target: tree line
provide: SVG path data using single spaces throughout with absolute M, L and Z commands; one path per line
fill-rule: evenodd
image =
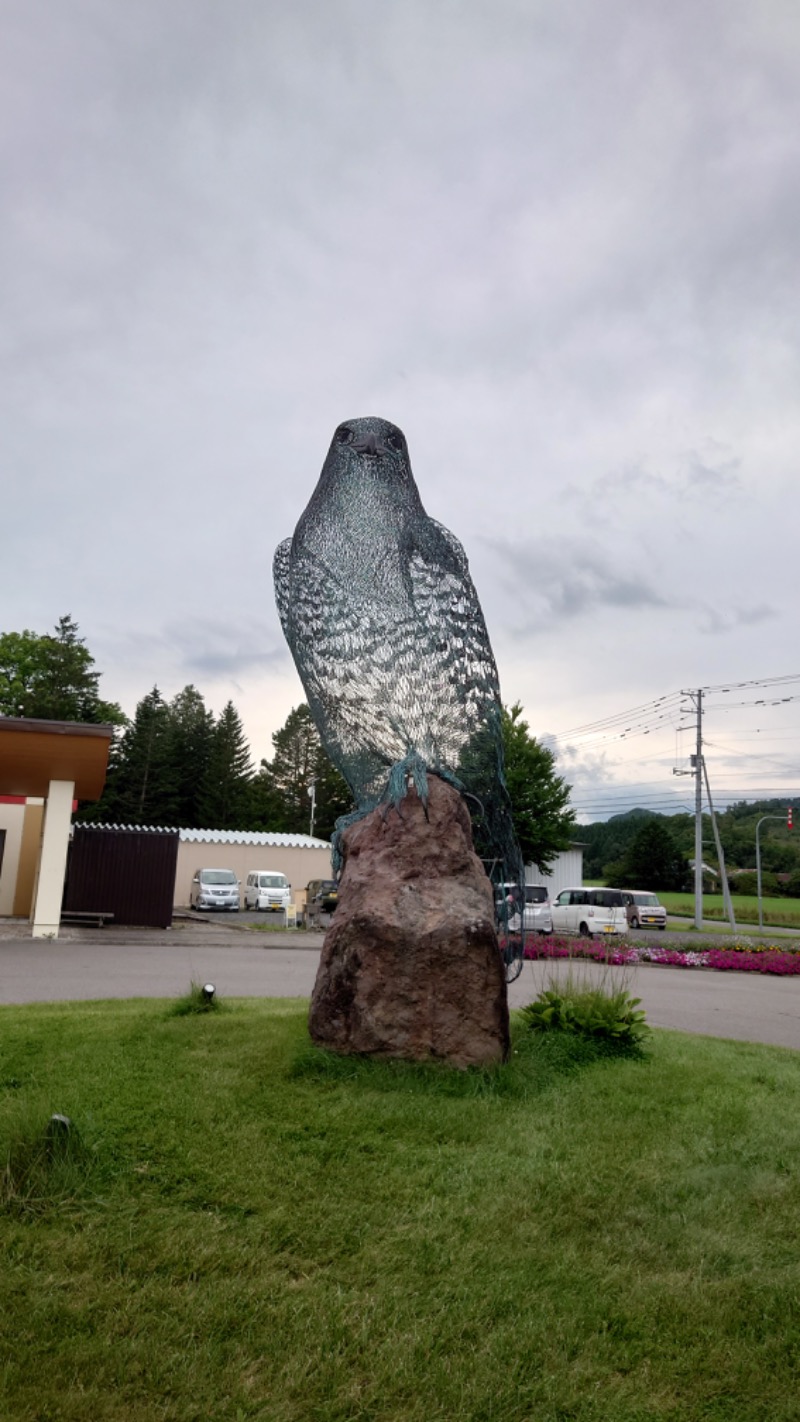
M 612 886 L 673 890 L 693 889 L 694 881 L 689 859 L 694 857 L 695 820 L 692 814 L 664 816 L 652 811 L 637 809 L 579 829 L 584 845 L 584 871 L 586 879 L 601 879 Z M 733 892 L 747 894 L 756 892 L 756 825 L 762 816 L 772 816 L 767 831 L 760 832 L 763 892 L 800 898 L 800 846 L 786 822 L 787 810 L 792 801 L 783 798 L 734 803 L 717 815 L 718 829 Z M 720 876 L 710 816 L 703 814 L 703 862 Z
M 0 715 L 111 724 L 118 728 L 112 745 L 106 786 L 101 800 L 80 805 L 77 818 L 86 822 L 295 833 L 310 832 L 312 803 L 309 791 L 314 786 L 314 834 L 329 840 L 337 818 L 354 808 L 348 786 L 327 755 L 306 703 L 296 706 L 272 738 L 272 755 L 255 766 L 238 711 L 231 700 L 215 718 L 197 687 L 188 685 L 167 701 L 156 685 L 139 700 L 133 718 L 126 718 L 118 704 L 100 698 L 98 671 L 74 620 L 61 617 L 53 634 L 0 633 Z M 576 825 L 569 803 L 570 788 L 557 773 L 554 755 L 532 736 L 519 704 L 502 710 L 502 731 L 508 784 L 516 830 L 524 860 L 546 873 L 557 853 L 569 845 Z

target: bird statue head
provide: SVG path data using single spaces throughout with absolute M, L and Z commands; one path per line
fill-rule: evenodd
M 379 417 L 368 416 L 344 421 L 336 428 L 321 474 L 320 483 L 330 491 L 331 486 L 356 484 L 360 486 L 383 487 L 387 492 L 404 490 L 418 497 L 404 434 L 396 425 Z

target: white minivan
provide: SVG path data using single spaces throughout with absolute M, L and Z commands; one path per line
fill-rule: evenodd
M 284 874 L 276 871 L 250 871 L 247 876 L 244 892 L 244 906 L 246 910 L 283 912 L 291 903 L 291 886 Z
M 577 933 L 584 936 L 624 934 L 628 927 L 625 897 L 621 890 L 607 888 L 568 888 L 560 891 L 552 904 L 553 932 Z

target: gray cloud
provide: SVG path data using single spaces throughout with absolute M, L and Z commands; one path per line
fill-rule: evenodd
M 738 628 L 755 626 L 779 617 L 779 612 L 773 607 L 762 603 L 749 608 L 739 606 L 726 609 L 706 607 L 699 623 L 700 630 L 706 635 L 716 635 L 729 632 Z
M 684 528 L 688 525 L 687 505 L 713 507 L 736 497 L 742 492 L 741 461 L 710 439 L 702 449 L 677 452 L 662 470 L 653 470 L 641 463 L 610 471 L 584 485 L 571 482 L 564 488 L 563 497 L 579 511 L 580 517 L 611 526 L 619 526 L 620 520 L 626 525 L 648 514 L 663 518 L 665 514 Z
M 349 0 L 289 7 L 246 0 L 225 14 L 210 0 L 109 7 L 8 0 L 0 65 L 0 161 L 5 205 L 0 241 L 0 454 L 5 472 L 0 596 L 4 628 L 48 627 L 69 607 L 104 668 L 103 693 L 131 708 L 155 678 L 170 693 L 192 676 L 215 704 L 235 694 L 253 738 L 264 743 L 302 693 L 282 643 L 271 592 L 270 557 L 308 501 L 334 426 L 348 414 L 381 413 L 404 425 L 425 506 L 459 535 L 469 554 L 508 692 L 552 726 L 581 724 L 599 696 L 632 705 L 667 687 L 785 671 L 800 519 L 795 496 L 800 366 L 800 63 L 792 7 L 727 0 L 529 6 L 521 0 L 380 6 Z M 574 670 L 637 635 L 636 658 L 616 657 L 602 693 Z M 570 626 L 569 658 L 558 634 Z
M 617 558 L 592 551 L 583 540 L 565 538 L 559 546 L 515 543 L 505 539 L 485 537 L 481 540 L 492 552 L 497 573 L 507 587 L 518 591 L 520 602 L 529 614 L 529 626 L 551 625 L 605 608 L 625 610 L 662 609 L 669 605 L 642 576 L 619 568 Z

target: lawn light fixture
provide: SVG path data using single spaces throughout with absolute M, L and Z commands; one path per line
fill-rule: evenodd
M 205 1002 L 210 1004 L 214 1001 L 215 993 L 215 984 L 207 983 L 202 986 L 202 995 Z
M 68 1136 L 72 1127 L 72 1123 L 69 1117 L 61 1113 L 54 1113 L 50 1119 L 47 1130 L 48 1136 L 52 1139 L 62 1139 Z
M 45 1150 L 50 1157 L 61 1157 L 66 1154 L 73 1139 L 73 1127 L 71 1119 L 63 1113 L 54 1113 L 49 1119 L 45 1132 Z

